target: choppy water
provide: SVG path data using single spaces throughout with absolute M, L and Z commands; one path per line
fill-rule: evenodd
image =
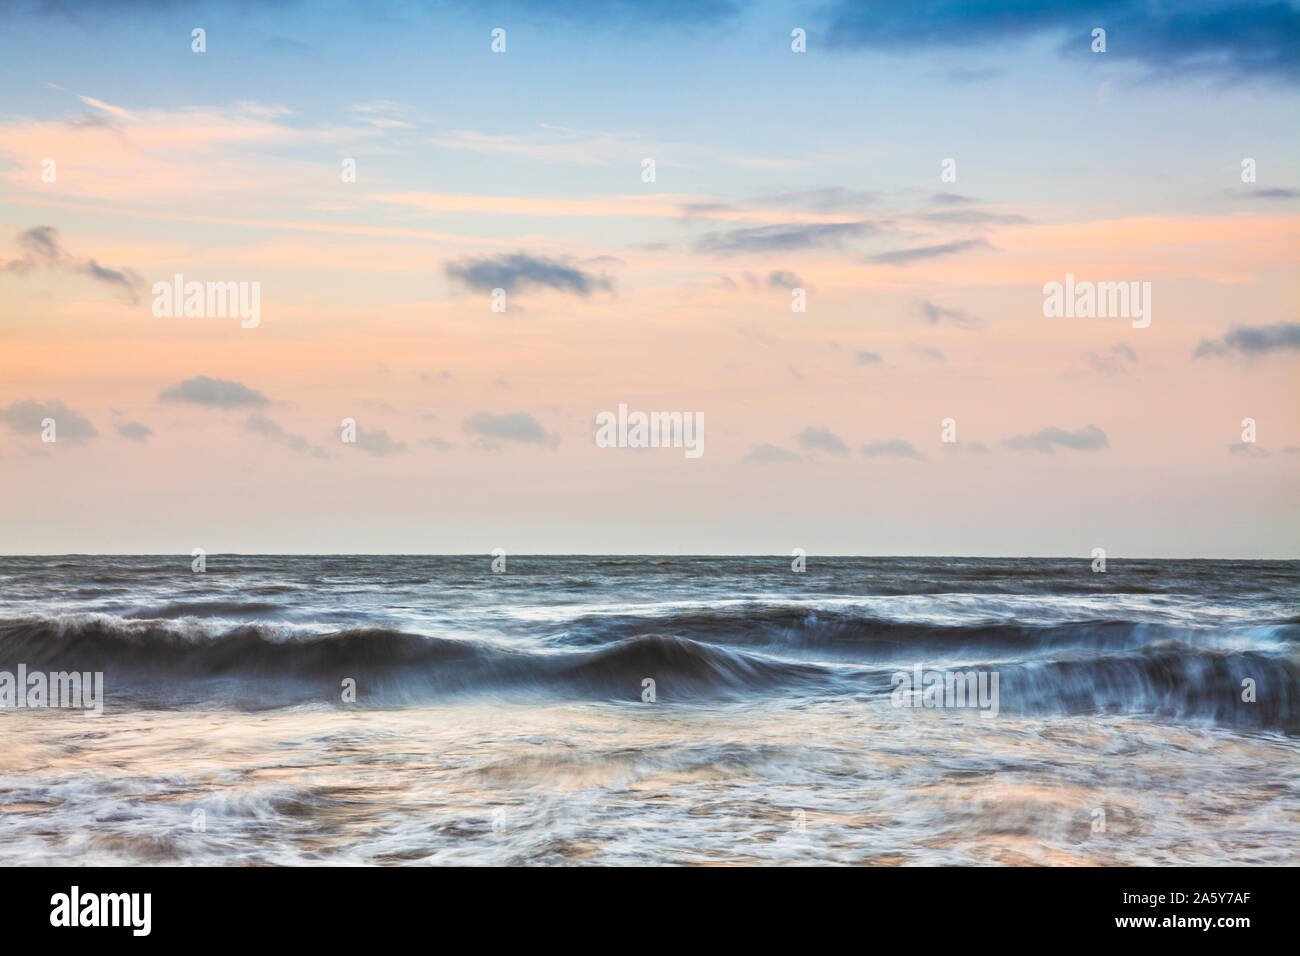
M 806 574 L 792 574 L 789 558 L 509 557 L 506 574 L 491 573 L 491 557 L 213 557 L 195 574 L 188 556 L 0 558 L 0 670 L 104 672 L 104 716 L 57 710 L 0 709 L 0 857 L 8 862 L 357 863 L 1300 863 L 1300 844 L 1300 562 L 1111 561 L 1105 574 L 1092 574 L 1088 560 L 810 559 Z M 970 708 L 899 708 L 895 675 L 921 669 L 998 675 L 997 715 Z M 355 682 L 356 701 L 343 700 L 344 681 Z

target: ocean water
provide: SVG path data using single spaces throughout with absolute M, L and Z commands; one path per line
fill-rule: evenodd
M 0 707 L 0 858 L 9 864 L 1239 864 L 1300 864 L 1300 562 L 1114 561 L 1095 575 L 1087 559 L 809 558 L 806 573 L 792 573 L 790 557 L 508 557 L 505 573 L 493 573 L 491 556 L 208 556 L 206 572 L 193 573 L 189 556 L 0 557 L 0 671 L 103 673 L 102 716 L 66 708 Z M 970 674 L 985 697 L 954 698 L 943 678 Z

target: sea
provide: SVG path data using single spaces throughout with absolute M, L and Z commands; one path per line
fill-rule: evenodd
M 1298 865 L 1300 856 L 1300 561 L 1191 560 L 1055 559 L 770 556 L 238 555 L 0 557 L 0 859 L 9 865 Z M 68 675 L 84 677 L 78 700 Z

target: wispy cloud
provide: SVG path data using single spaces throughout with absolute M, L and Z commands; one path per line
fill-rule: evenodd
M 306 437 L 290 433 L 274 420 L 258 413 L 252 413 L 244 423 L 245 431 L 262 437 L 274 443 L 282 445 L 299 454 L 309 454 L 322 458 L 328 456 L 323 448 L 310 442 Z
M 978 248 L 992 248 L 991 244 L 983 237 L 971 239 L 954 241 L 946 243 L 886 252 L 867 257 L 864 261 L 895 265 L 906 265 L 912 262 L 956 254 Z
M 841 249 L 847 241 L 878 232 L 881 227 L 876 223 L 864 220 L 860 221 L 829 223 L 793 223 L 741 228 L 722 232 L 707 233 L 696 242 L 695 247 L 698 252 L 725 254 L 752 252 L 774 252 L 822 248 Z

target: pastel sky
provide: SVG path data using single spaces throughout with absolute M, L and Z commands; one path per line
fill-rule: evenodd
M 672 2 L 92 4 L 33 0 L 0 15 L 0 552 L 512 552 L 926 554 L 1300 557 L 1300 283 L 1300 9 L 1290 3 L 809 3 Z M 596 446 L 595 416 L 618 408 L 702 413 L 705 453 Z M 244 329 L 238 316 L 155 317 L 153 287 L 179 273 L 188 281 L 260 283 L 260 323 Z M 1121 318 L 1044 316 L 1045 284 L 1075 281 L 1151 283 L 1149 327 Z M 341 441 L 342 419 L 356 420 L 358 442 Z M 507 311 L 492 311 L 492 288 L 507 289 Z M 1106 30 L 1106 52 L 1092 52 L 1094 28 Z M 957 442 L 941 441 L 941 421 L 952 418 Z M 493 29 L 505 29 L 506 51 L 491 51 Z M 192 52 L 193 29 L 205 30 L 206 52 Z

